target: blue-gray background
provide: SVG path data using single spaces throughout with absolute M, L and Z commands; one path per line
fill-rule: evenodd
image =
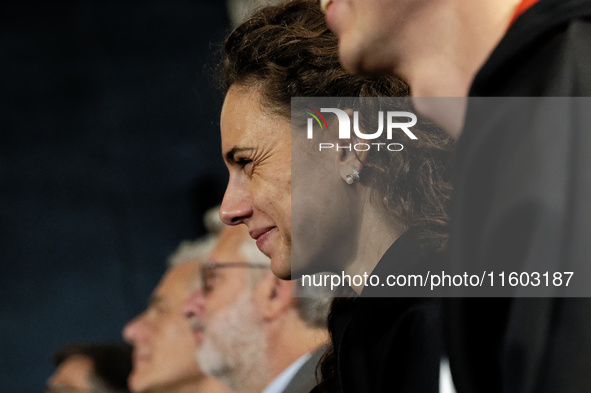
M 219 151 L 218 118 L 222 96 L 215 89 L 208 65 L 214 64 L 212 57 L 228 26 L 223 2 L 219 0 L 186 1 L 105 1 L 53 2 L 8 1 L 0 3 L 0 313 L 0 392 L 41 392 L 46 378 L 52 373 L 51 353 L 66 343 L 83 340 L 119 340 L 122 325 L 145 307 L 146 299 L 164 270 L 165 259 L 182 239 L 195 238 L 203 232 L 201 213 L 220 199 L 226 177 Z

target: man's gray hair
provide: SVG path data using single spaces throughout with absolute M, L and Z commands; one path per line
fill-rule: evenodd
M 219 205 L 208 210 L 204 216 L 204 224 L 208 232 L 206 235 L 196 240 L 188 240 L 182 241 L 175 251 L 168 257 L 168 267 L 170 268 L 198 259 L 204 259 L 211 253 L 217 241 L 219 234 L 224 227 L 223 223 L 219 217 L 220 206 Z
M 177 249 L 168 257 L 168 267 L 172 268 L 188 262 L 206 258 L 212 251 L 217 241 L 218 235 L 210 233 L 196 240 L 192 241 L 186 240 L 180 243 Z

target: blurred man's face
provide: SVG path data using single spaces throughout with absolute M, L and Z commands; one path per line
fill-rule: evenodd
M 328 27 L 339 37 L 339 54 L 341 62 L 346 69 L 353 72 L 391 72 L 396 66 L 398 59 L 385 49 L 390 47 L 392 42 L 410 41 L 408 37 L 400 36 L 400 32 L 412 10 L 420 4 L 431 0 L 333 0 L 331 1 L 322 1 Z
M 219 379 L 231 388 L 238 389 L 237 382 L 245 380 L 266 381 L 266 373 L 265 360 L 266 338 L 262 319 L 256 307 L 257 286 L 251 287 L 248 280 L 254 270 L 261 271 L 260 265 L 247 260 L 240 250 L 244 241 L 256 242 L 248 236 L 247 230 L 244 226 L 226 227 L 210 257 L 211 263 L 205 265 L 203 275 L 205 279 L 201 289 L 193 294 L 185 306 L 185 313 L 191 318 L 195 339 L 198 343 L 197 358 L 204 372 Z M 272 276 L 271 270 L 267 266 L 262 272 Z
M 78 393 L 85 393 L 90 392 L 90 384 L 89 379 L 94 370 L 93 362 L 89 357 L 79 355 L 75 356 L 72 356 L 63 361 L 57 368 L 53 375 L 48 379 L 46 393 L 61 393 L 65 392 Z
M 132 391 L 139 392 L 158 387 L 171 386 L 180 383 L 185 383 L 189 380 L 199 378 L 202 374 L 195 359 L 196 345 L 189 325 L 181 310 L 184 303 L 198 284 L 199 270 L 199 262 L 187 262 L 171 269 L 166 273 L 152 294 L 148 308 L 141 314 L 125 326 L 123 333 L 124 337 L 133 347 L 133 369 L 129 378 L 129 384 Z
M 234 390 L 239 390 L 240 382 L 248 378 L 252 381 L 267 381 L 265 357 L 267 345 L 263 322 L 253 301 L 253 293 L 247 288 L 235 298 L 232 303 L 218 309 L 211 307 L 206 307 L 203 317 L 198 319 L 203 331 L 203 337 L 197 356 L 199 363 L 204 371 L 220 380 Z M 218 290 L 222 291 L 225 286 L 220 285 L 214 291 Z M 269 275 L 273 274 L 269 271 Z

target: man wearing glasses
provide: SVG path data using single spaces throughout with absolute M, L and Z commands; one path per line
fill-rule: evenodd
M 169 260 L 170 266 L 153 292 L 146 310 L 127 324 L 123 331 L 124 338 L 133 345 L 133 369 L 129 378 L 129 389 L 135 393 L 197 393 L 201 392 L 214 393 L 225 393 L 229 390 L 217 381 L 202 372 L 198 366 L 195 357 L 196 346 L 189 327 L 181 309 L 191 293 L 199 284 L 200 261 L 210 252 L 214 243 L 209 236 L 194 242 L 183 242 Z
M 208 262 L 202 264 L 202 289 L 194 292 L 184 307 L 185 315 L 190 319 L 194 337 L 198 345 L 197 358 L 203 371 L 217 378 L 233 390 L 246 393 L 282 393 L 308 392 L 317 384 L 315 371 L 318 361 L 324 350 L 323 344 L 327 341 L 326 322 L 330 298 L 304 298 L 292 297 L 292 282 L 278 279 L 271 272 L 268 258 L 260 252 L 244 226 L 226 227 L 221 234 Z

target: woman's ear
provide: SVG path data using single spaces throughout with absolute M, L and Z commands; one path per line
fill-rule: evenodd
M 352 133 L 351 135 L 351 139 L 347 141 L 339 141 L 337 152 L 337 163 L 341 177 L 346 183 L 351 185 L 357 181 L 359 181 L 363 167 L 369 153 L 366 141 L 362 141 L 356 134 Z M 353 109 L 348 109 L 344 111 L 351 117 L 351 124 L 353 124 Z

